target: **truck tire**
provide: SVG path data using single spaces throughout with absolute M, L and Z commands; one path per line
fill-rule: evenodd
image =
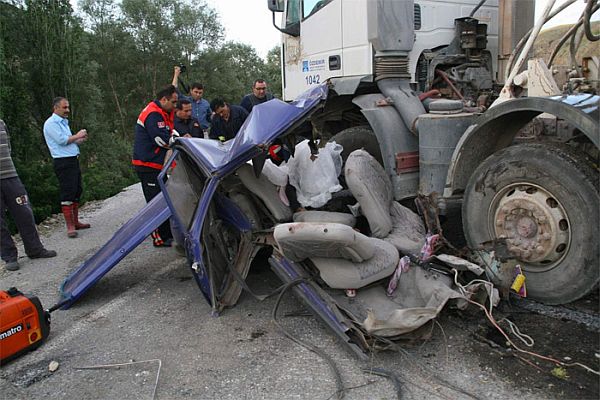
M 505 237 L 510 251 L 519 261 L 524 270 L 528 295 L 532 298 L 550 304 L 561 304 L 573 301 L 585 295 L 595 287 L 599 280 L 600 271 L 599 208 L 600 201 L 598 171 L 584 158 L 565 145 L 536 143 L 515 145 L 496 152 L 485 160 L 473 173 L 466 188 L 462 209 L 463 227 L 468 244 L 474 248 L 491 239 Z
M 349 154 L 358 149 L 363 149 L 373 156 L 382 166 L 383 164 L 383 160 L 377 137 L 370 127 L 363 125 L 349 128 L 341 131 L 334 135 L 330 140 L 342 145 L 343 149 L 341 155 L 344 162 L 348 159 Z

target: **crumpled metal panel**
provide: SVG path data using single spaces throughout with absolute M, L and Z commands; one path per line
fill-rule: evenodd
M 225 174 L 251 159 L 261 151 L 260 147 L 271 143 L 295 123 L 308 113 L 327 97 L 328 87 L 324 84 L 311 88 L 291 103 L 287 103 L 277 99 L 271 100 L 255 106 L 238 133 L 234 139 L 224 143 L 214 140 L 187 138 L 178 138 L 174 148 L 180 147 L 200 163 L 208 174 L 215 175 Z

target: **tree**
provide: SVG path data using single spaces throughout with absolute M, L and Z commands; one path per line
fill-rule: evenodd
M 224 34 L 217 12 L 213 9 L 208 7 L 204 2 L 200 1 L 189 4 L 176 2 L 174 6 L 173 20 L 175 31 L 176 42 L 181 46 L 181 51 L 186 63 L 188 65 L 206 49 L 218 47 L 222 42 Z
M 254 80 L 261 76 L 264 64 L 262 60 L 257 54 L 255 49 L 248 45 L 234 42 L 228 42 L 218 49 L 209 49 L 204 52 L 201 57 L 192 64 L 193 73 L 198 75 L 204 83 L 206 88 L 207 97 L 223 97 L 228 103 L 238 104 L 242 96 L 250 91 Z
M 277 97 L 282 98 L 281 64 L 281 51 L 278 45 L 270 50 L 267 55 L 266 62 L 264 66 L 263 73 L 264 78 L 268 83 L 270 91 Z
M 139 112 L 152 98 L 157 89 L 171 82 L 174 65 L 183 61 L 190 66 L 186 81 L 202 81 L 207 85 L 206 98 L 219 96 L 235 104 L 249 91 L 254 80 L 260 77 L 268 80 L 272 91 L 278 94 L 279 70 L 274 49 L 265 63 L 251 46 L 233 42 L 223 43 L 223 30 L 216 12 L 201 0 L 124 0 L 120 3 L 113 0 L 79 0 L 80 16 L 74 15 L 69 0 L 15 0 L 11 4 L 0 0 L 0 116 L 7 124 L 11 137 L 13 159 L 21 178 L 28 190 L 36 218 L 42 220 L 59 209 L 59 193 L 52 162 L 43 137 L 43 123 L 50 116 L 52 99 L 57 96 L 68 97 L 71 107 L 70 125 L 73 132 L 86 127 L 90 138 L 81 147 L 81 161 L 84 183 L 84 200 L 101 199 L 112 195 L 136 180 L 131 164 L 131 151 L 134 128 Z

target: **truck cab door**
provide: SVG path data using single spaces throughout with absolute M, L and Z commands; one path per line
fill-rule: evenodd
M 297 7 L 297 14 L 300 21 L 300 36 L 296 37 L 283 34 L 284 54 L 284 94 L 285 100 L 291 100 L 309 88 L 320 84 L 330 77 L 343 75 L 342 52 L 343 44 L 342 21 L 342 0 L 311 0 L 297 1 L 289 0 L 287 6 L 292 7 Z M 291 9 L 288 9 L 287 14 L 289 19 Z

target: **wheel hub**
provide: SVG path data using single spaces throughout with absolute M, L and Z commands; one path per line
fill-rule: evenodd
M 539 186 L 527 183 L 521 183 L 508 186 L 498 193 L 492 202 L 491 215 L 494 219 L 495 237 L 505 238 L 510 252 L 522 261 L 544 265 L 554 264 L 562 259 L 570 243 L 571 233 L 570 226 L 565 210 L 552 194 Z

